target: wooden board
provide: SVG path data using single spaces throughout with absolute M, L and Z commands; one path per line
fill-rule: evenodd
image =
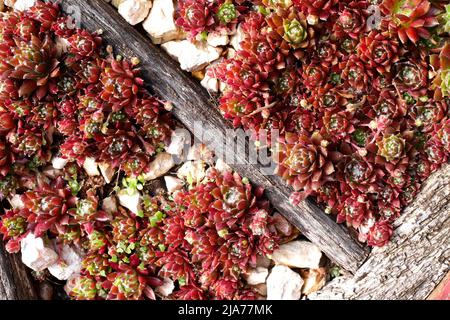
M 62 0 L 62 8 L 68 13 L 81 12 L 80 18 L 83 26 L 91 31 L 102 29 L 105 41 L 114 47 L 117 52 L 130 58 L 135 57 L 140 58 L 143 77 L 150 85 L 149 90 L 164 99 L 174 104 L 173 114 L 188 128 L 193 130 L 195 122 L 202 122 L 206 140 L 211 141 L 218 140 L 217 134 L 211 134 L 207 129 L 218 129 L 218 133 L 225 137 L 226 129 L 230 127 L 217 110 L 206 90 L 194 79 L 188 74 L 182 71 L 177 63 L 162 50 L 151 43 L 150 39 L 142 34 L 124 20 L 113 7 L 104 1 L 88 0 L 81 2 L 77 0 Z M 289 197 L 292 191 L 278 177 L 262 175 L 259 165 L 250 164 L 241 154 L 236 154 L 238 163 L 244 164 L 231 166 L 255 184 L 264 187 L 268 198 L 276 209 L 301 231 L 307 238 L 317 245 L 331 259 L 344 268 L 352 272 L 356 271 L 368 256 L 369 250 L 350 235 L 345 227 L 337 224 L 326 214 L 310 201 L 306 201 L 297 207 L 290 204 Z M 223 146 L 217 144 L 216 152 L 221 154 Z
M 30 275 L 26 267 L 22 262 L 19 255 L 17 254 L 12 255 L 7 253 L 2 243 L 0 243 L 0 300 L 32 300 L 37 299 L 37 294 Z
M 415 200 L 395 223 L 396 230 L 392 242 L 382 248 L 373 250 L 369 258 L 355 274 L 333 280 L 319 293 L 309 298 L 314 299 L 384 299 L 388 300 L 399 299 L 426 299 L 438 285 L 450 270 L 450 165 L 446 165 L 443 169 L 431 176 Z

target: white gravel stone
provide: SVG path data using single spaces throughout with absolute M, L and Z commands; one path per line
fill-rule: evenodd
M 21 240 L 21 244 L 22 262 L 27 266 L 33 270 L 38 272 L 46 269 L 50 266 L 56 263 L 58 259 L 58 254 L 50 247 L 45 244 L 43 239 L 39 237 L 35 237 L 33 233 L 29 233 L 25 238 Z
M 19 11 L 24 11 L 32 7 L 36 2 L 36 0 L 16 0 L 13 6 L 14 10 Z
M 166 152 L 175 156 L 179 156 L 180 157 L 183 153 L 186 144 L 190 137 L 190 135 L 188 131 L 184 129 L 177 129 L 172 132 L 171 137 L 171 141 L 169 145 L 166 149 Z
M 81 270 L 82 266 L 82 257 L 80 253 L 73 246 L 63 245 L 57 250 L 60 255 L 58 261 L 54 264 L 48 267 L 49 272 L 59 280 L 65 280 L 69 279 L 72 275 L 79 274 Z
M 207 37 L 207 43 L 212 46 L 215 47 L 224 46 L 228 44 L 229 43 L 229 39 L 228 35 L 219 33 L 220 32 L 210 32 Z
M 61 170 L 66 166 L 69 161 L 70 160 L 59 157 L 55 157 L 50 161 L 52 161 L 52 165 L 54 169 Z
M 212 92 L 216 93 L 219 92 L 219 81 L 217 78 L 213 78 L 211 77 L 206 73 L 204 78 L 201 82 L 201 85 L 209 91 Z
M 304 284 L 302 288 L 302 293 L 307 296 L 323 288 L 326 282 L 326 272 L 325 268 L 321 268 L 317 269 L 311 269 L 305 270 L 301 272 L 301 275 L 304 281 Z
M 162 295 L 160 296 L 166 297 L 170 295 L 174 291 L 175 287 L 174 283 L 171 279 L 167 278 L 165 278 L 163 279 L 164 283 L 160 286 L 156 287 L 155 290 L 156 293 Z
M 237 28 L 236 34 L 231 37 L 230 43 L 233 48 L 237 51 L 241 49 L 241 45 L 240 44 L 244 39 L 245 35 L 242 28 L 240 24 L 239 24 Z
M 257 267 L 257 268 L 249 270 L 248 274 L 244 276 L 245 279 L 249 285 L 256 285 L 260 284 L 265 283 L 266 280 L 269 272 L 267 268 L 259 267 Z
M 322 255 L 322 253 L 318 247 L 312 243 L 307 241 L 303 241 L 297 240 L 282 245 L 272 253 L 272 258 L 276 264 L 283 265 L 296 268 L 310 268 L 314 269 L 318 268 Z
M 147 18 L 143 23 L 143 27 L 148 33 L 150 37 L 155 44 L 159 44 L 167 42 L 167 41 L 176 40 L 183 38 L 183 34 L 176 26 L 174 17 L 175 9 L 173 1 L 163 0 L 153 0 L 153 6 Z
M 87 157 L 84 162 L 83 165 L 83 167 L 88 175 L 91 176 L 96 176 L 100 175 L 100 173 L 98 169 L 98 164 L 95 160 L 95 159 L 91 157 Z
M 121 16 L 131 25 L 135 25 L 143 21 L 147 17 L 152 6 L 152 2 L 148 0 L 126 0 L 122 1 L 118 7 L 118 11 Z
M 110 164 L 106 163 L 100 163 L 98 166 L 102 175 L 105 180 L 106 183 L 111 183 L 112 179 L 115 174 L 116 171 L 114 170 Z
M 129 194 L 127 189 L 121 189 L 117 194 L 117 196 L 119 200 L 120 205 L 126 208 L 135 214 L 138 214 L 141 209 L 140 203 L 141 198 L 141 194 L 137 191 L 131 194 Z
M 220 48 L 213 47 L 209 45 L 200 43 L 194 44 L 187 40 L 183 40 L 181 41 L 171 41 L 163 44 L 162 47 L 167 53 L 173 57 L 178 60 L 182 69 L 191 72 L 198 71 L 204 68 L 208 64 L 218 59 L 223 50 Z
M 175 164 L 173 157 L 171 154 L 163 152 L 163 153 L 158 154 L 155 159 L 151 162 L 146 173 L 144 175 L 144 179 L 147 181 L 156 179 L 166 174 Z
M 164 178 L 167 190 L 169 194 L 171 194 L 178 190 L 180 190 L 183 188 L 184 184 L 183 180 L 180 179 L 172 176 L 165 176 Z
M 289 267 L 280 265 L 274 267 L 271 271 L 267 279 L 267 300 L 299 300 L 301 297 L 301 290 L 303 285 L 303 281 L 299 274 L 293 271 Z

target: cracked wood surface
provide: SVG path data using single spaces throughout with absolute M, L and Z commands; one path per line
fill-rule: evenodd
M 392 242 L 383 248 L 374 249 L 368 259 L 355 274 L 338 278 L 329 283 L 322 291 L 309 298 L 314 299 L 426 299 L 442 280 L 450 270 L 450 165 L 445 165 L 441 170 L 433 174 L 425 184 L 420 193 L 395 224 L 395 232 Z
M 10 254 L 6 252 L 4 245 L 0 242 L 0 300 L 32 300 L 37 299 L 37 294 L 29 273 L 26 267 L 22 262 L 19 254 Z

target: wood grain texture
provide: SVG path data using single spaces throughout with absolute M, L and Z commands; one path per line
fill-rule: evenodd
M 20 255 L 16 254 L 10 254 L 6 252 L 4 245 L 0 243 L 0 300 L 34 300 L 38 298 L 37 294 L 29 273 L 27 269 L 20 259 Z
M 226 129 L 230 127 L 217 110 L 209 94 L 197 81 L 179 68 L 178 64 L 161 49 L 152 44 L 149 38 L 142 34 L 123 20 L 113 7 L 104 1 L 86 0 L 81 2 L 77 0 L 62 0 L 63 10 L 68 13 L 81 12 L 81 21 L 83 26 L 92 31 L 101 29 L 106 42 L 114 47 L 116 52 L 128 57 L 137 57 L 141 60 L 142 76 L 150 85 L 149 90 L 164 99 L 174 104 L 173 114 L 200 139 L 199 133 L 192 129 L 197 122 L 201 122 L 205 131 L 204 140 L 211 141 L 218 141 L 226 136 Z M 258 165 L 249 164 L 240 154 L 236 154 L 238 163 L 244 164 L 231 166 L 242 175 L 248 177 L 254 184 L 264 187 L 268 198 L 277 210 L 299 229 L 306 237 L 319 246 L 326 255 L 347 270 L 355 272 L 368 256 L 369 249 L 362 245 L 349 234 L 345 227 L 338 225 L 328 216 L 309 200 L 296 207 L 290 204 L 289 197 L 292 191 L 277 177 L 263 175 Z M 223 150 L 223 146 L 217 143 L 215 151 L 220 154 Z M 216 133 L 211 133 L 208 129 L 216 129 Z
M 450 270 L 450 165 L 446 165 L 443 169 L 431 176 L 415 200 L 395 223 L 395 232 L 392 242 L 382 249 L 374 249 L 368 259 L 354 275 L 338 278 L 329 283 L 321 292 L 314 295 L 310 299 L 394 299 L 426 299 Z

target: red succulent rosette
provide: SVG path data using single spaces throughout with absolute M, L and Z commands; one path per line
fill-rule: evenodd
M 374 224 L 374 225 L 370 230 L 368 234 L 367 241 L 368 245 L 377 247 L 381 247 L 385 245 L 389 242 L 391 238 L 393 233 L 393 229 L 392 225 L 385 221 L 381 221 Z
M 346 2 L 348 1 L 343 1 L 339 3 L 339 8 L 336 14 L 337 17 L 333 27 L 333 31 L 337 38 L 342 38 L 349 37 L 352 39 L 359 39 L 361 33 L 363 33 L 366 29 L 366 17 L 367 15 L 366 10 L 368 6 L 366 1 L 357 1 Z
M 215 23 L 214 16 L 212 11 L 213 3 L 206 0 L 182 0 L 178 2 L 178 6 L 176 24 L 180 27 L 189 32 L 191 37 L 194 37 L 201 32 L 209 30 Z
M 292 2 L 311 20 L 315 20 L 320 19 L 318 20 L 326 21 L 337 9 L 336 5 L 340 2 L 337 0 L 293 0 Z
M 347 86 L 355 90 L 360 91 L 367 91 L 369 87 L 369 82 L 372 76 L 372 72 L 368 69 L 362 60 L 356 55 L 350 55 L 347 60 L 340 63 L 340 67 L 342 70 L 341 77 L 345 82 Z
M 363 194 L 355 193 L 347 198 L 345 201 L 343 201 L 339 208 L 339 212 L 337 216 L 337 222 L 339 223 L 346 222 L 347 226 L 355 228 L 359 228 L 364 220 L 373 209 L 373 205 L 371 201 Z
M 308 23 L 304 14 L 291 7 L 286 9 L 279 7 L 266 18 L 268 24 L 270 28 L 269 36 L 276 41 L 281 41 L 279 49 L 286 57 L 291 52 L 293 52 L 293 56 L 299 59 L 303 57 L 304 53 L 301 49 L 312 47 L 315 43 L 314 35 L 315 31 Z
M 398 41 L 391 39 L 387 33 L 380 33 L 377 31 L 371 31 L 367 36 L 362 38 L 357 48 L 358 53 L 360 57 L 367 65 L 376 70 L 381 74 L 389 73 L 391 66 L 399 60 L 399 50 Z
M 284 179 L 289 185 L 293 186 L 295 191 L 302 191 L 306 194 L 310 194 L 314 191 L 317 191 L 324 182 L 332 178 L 332 175 L 335 171 L 334 165 L 330 159 L 332 155 L 327 148 L 328 142 L 318 133 L 314 133 L 311 138 L 304 135 L 299 135 L 292 133 L 286 133 L 284 140 L 280 141 L 279 145 L 275 153 L 274 158 L 278 165 L 276 173 Z
M 422 38 L 427 39 L 431 36 L 430 29 L 438 25 L 439 23 L 437 18 L 439 11 L 432 3 L 432 1 L 424 0 L 412 0 L 408 1 L 394 0 L 384 0 L 380 6 L 383 13 L 389 16 L 389 20 L 386 20 L 390 33 L 397 34 L 402 43 L 406 43 L 411 40 L 414 44 Z

